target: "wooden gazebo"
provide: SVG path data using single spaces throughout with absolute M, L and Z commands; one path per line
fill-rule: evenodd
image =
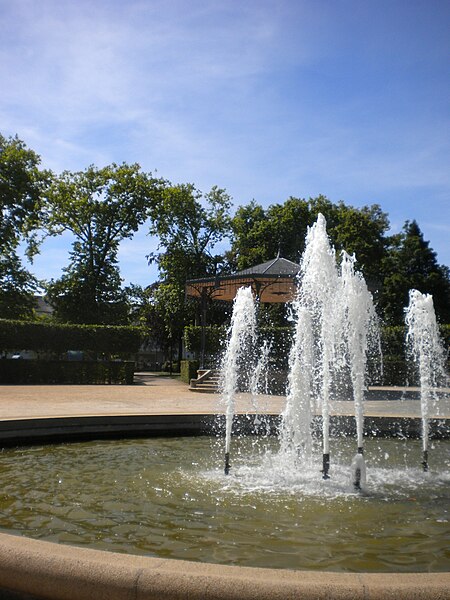
M 186 296 L 200 299 L 202 303 L 202 318 L 201 367 L 204 363 L 206 315 L 207 300 L 233 301 L 239 288 L 245 286 L 251 286 L 254 294 L 262 303 L 286 303 L 292 301 L 295 296 L 297 281 L 300 265 L 277 255 L 277 258 L 247 269 L 228 275 L 197 279 L 191 279 L 186 282 Z
M 234 274 L 198 279 L 191 279 L 186 282 L 186 295 L 203 299 L 230 301 L 234 300 L 238 289 L 243 286 L 251 286 L 256 297 L 263 303 L 285 303 L 293 300 L 296 288 L 296 278 L 301 267 L 297 264 L 279 256 L 274 259 L 261 264 L 238 272 Z

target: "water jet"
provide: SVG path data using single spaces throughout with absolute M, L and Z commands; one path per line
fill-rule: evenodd
M 338 377 L 345 373 L 350 377 L 355 414 L 357 451 L 351 466 L 355 488 L 359 490 L 365 485 L 366 473 L 363 448 L 364 410 L 364 397 L 366 366 L 370 343 L 377 338 L 377 320 L 372 298 L 362 275 L 355 268 L 356 258 L 342 251 L 340 269 L 336 263 L 336 255 L 327 235 L 325 218 L 320 213 L 316 222 L 308 230 L 304 252 L 300 262 L 297 293 L 292 305 L 292 313 L 295 321 L 294 336 L 290 352 L 288 382 L 285 408 L 281 416 L 280 436 L 281 442 L 280 452 L 294 464 L 308 464 L 312 459 L 312 432 L 314 414 L 317 404 L 322 418 L 322 479 L 330 480 L 330 406 Z M 243 355 L 246 370 L 255 360 L 255 348 L 248 344 L 256 340 L 256 305 L 250 287 L 243 287 L 238 290 L 234 303 L 228 343 L 222 366 L 222 397 L 226 407 L 226 431 L 225 454 L 229 454 L 232 421 L 234 414 L 234 396 L 237 391 L 237 382 L 242 380 L 239 370 Z M 238 344 L 244 339 L 247 345 L 244 354 Z
M 447 378 L 445 371 L 445 355 L 443 345 L 440 337 L 433 304 L 433 297 L 429 294 L 424 294 L 414 289 L 409 291 L 409 304 L 405 311 L 405 320 L 407 327 L 406 337 L 409 354 L 419 373 L 420 385 L 420 395 L 422 426 L 422 445 L 423 449 L 422 460 L 423 471 L 428 471 L 429 418 L 431 409 L 436 406 L 437 399 L 435 391 L 438 386 L 444 384 Z

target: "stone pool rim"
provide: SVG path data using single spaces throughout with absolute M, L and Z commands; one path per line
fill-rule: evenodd
M 171 414 L 100 415 L 44 417 L 0 419 L 0 448 L 53 443 L 63 443 L 99 439 L 119 439 L 136 437 L 210 435 L 218 431 L 218 425 L 225 416 L 208 413 Z M 419 438 L 421 431 L 421 421 L 420 417 L 400 416 L 366 416 L 364 423 L 364 435 L 375 437 Z M 338 430 L 341 435 L 354 436 L 356 429 L 353 415 L 331 415 L 330 420 L 331 435 Z M 450 417 L 429 419 L 431 437 L 435 439 L 450 439 Z M 238 432 L 246 434 L 251 433 L 252 425 L 252 414 L 236 414 L 235 425 Z M 266 413 L 260 417 L 266 419 L 272 432 L 276 432 L 280 418 L 279 414 Z M 317 430 L 320 430 L 320 417 L 316 417 Z
M 362 599 L 367 600 L 381 600 L 394 597 L 398 600 L 448 599 L 450 591 L 450 573 L 348 573 L 297 571 L 231 566 L 129 555 L 64 545 L 7 534 L 0 533 L 0 598 L 5 599 L 89 600 L 155 599 L 226 600 L 284 600 L 292 598 L 323 600 L 335 599 L 344 600 Z

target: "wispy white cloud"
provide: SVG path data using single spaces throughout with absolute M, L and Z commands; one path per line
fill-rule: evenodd
M 191 181 L 205 191 L 215 184 L 226 187 L 238 204 L 255 198 L 262 203 L 281 202 L 289 195 L 307 196 L 325 192 L 331 199 L 365 203 L 382 200 L 396 223 L 428 215 L 419 204 L 424 195 L 444 212 L 449 188 L 448 110 L 443 102 L 448 86 L 441 77 L 448 44 L 444 24 L 450 12 L 410 6 L 406 17 L 401 6 L 387 1 L 374 5 L 353 1 L 342 6 L 310 0 L 252 0 L 242 3 L 207 0 L 131 0 L 125 3 L 117 0 L 40 0 L 0 0 L 2 31 L 0 42 L 0 128 L 3 134 L 19 134 L 55 171 L 82 169 L 92 163 L 100 166 L 115 161 L 139 162 L 145 170 L 158 169 L 160 175 L 175 181 Z M 435 239 L 445 249 L 445 242 L 436 229 Z M 133 260 L 124 248 L 122 260 Z

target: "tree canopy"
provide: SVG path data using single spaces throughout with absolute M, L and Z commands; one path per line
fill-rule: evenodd
M 416 289 L 421 292 L 432 294 L 434 306 L 438 317 L 442 323 L 450 323 L 450 273 L 448 267 L 438 264 L 436 254 L 429 246 L 429 242 L 425 241 L 422 233 L 416 221 L 406 221 L 401 234 L 391 237 L 391 245 L 387 252 L 383 261 L 383 270 L 385 274 L 380 300 L 380 308 L 386 321 L 391 324 L 399 324 L 403 322 L 404 316 L 404 309 L 408 303 L 409 289 Z
M 191 184 L 181 184 L 167 187 L 162 194 L 160 203 L 150 213 L 151 222 L 150 234 L 158 237 L 160 252 L 148 256 L 150 262 L 156 262 L 163 280 L 179 281 L 183 286 L 187 278 L 200 277 L 215 273 L 219 264 L 223 261 L 222 254 L 213 254 L 216 244 L 222 241 L 228 236 L 230 228 L 229 212 L 231 205 L 231 200 L 226 191 L 215 186 L 207 193 L 203 194 Z
M 438 264 L 436 254 L 425 240 L 416 221 L 407 221 L 401 233 L 390 235 L 388 216 L 377 203 L 357 208 L 343 202 L 333 203 L 324 194 L 308 199 L 291 196 L 284 202 L 274 203 L 265 208 L 255 201 L 237 207 L 232 215 L 232 202 L 226 191 L 216 186 L 205 194 L 188 182 L 176 185 L 143 172 L 137 164 L 113 164 L 100 169 L 93 165 L 80 172 L 64 172 L 58 176 L 40 168 L 41 158 L 16 137 L 5 138 L 0 133 L 0 311 L 3 317 L 24 319 L 33 317 L 33 295 L 39 283 L 22 263 L 20 253 L 23 249 L 30 260 L 39 250 L 39 244 L 45 236 L 71 232 L 73 241 L 68 263 L 61 277 L 48 283 L 47 294 L 59 321 L 76 323 L 125 324 L 132 320 L 145 322 L 161 345 L 170 348 L 181 336 L 184 325 L 199 320 L 199 306 L 185 301 L 185 280 L 234 272 L 274 258 L 279 254 L 298 263 L 304 249 L 307 229 L 321 213 L 325 216 L 330 239 L 339 254 L 342 249 L 355 254 L 358 268 L 377 291 L 378 308 L 384 321 L 390 324 L 402 324 L 409 288 L 433 295 L 436 312 L 441 323 L 450 322 L 450 275 L 448 267 Z M 118 260 L 119 242 L 133 236 L 147 221 L 149 234 L 158 238 L 158 250 L 147 256 L 148 262 L 158 265 L 159 280 L 145 289 L 138 286 L 123 287 Z M 221 307 L 210 312 L 219 323 L 223 318 Z M 259 316 L 280 320 L 272 308 Z
M 376 279 L 380 277 L 379 266 L 384 254 L 386 246 L 385 234 L 389 226 L 388 218 L 378 205 L 366 206 L 358 209 L 340 202 L 334 205 L 326 196 L 319 196 L 308 200 L 291 197 L 283 204 L 272 204 L 265 210 L 254 202 L 238 208 L 231 222 L 232 232 L 231 252 L 228 254 L 230 263 L 234 268 L 243 269 L 275 257 L 278 251 L 286 258 L 298 263 L 304 250 L 307 228 L 315 222 L 319 213 L 323 214 L 327 221 L 327 231 L 332 242 L 338 252 L 343 249 L 350 253 L 355 253 L 360 268 L 367 278 Z
M 122 288 L 117 256 L 120 241 L 133 236 L 158 201 L 165 182 L 141 172 L 139 165 L 113 164 L 101 169 L 91 166 L 84 171 L 75 173 L 65 172 L 55 180 L 49 191 L 46 218 L 47 227 L 53 235 L 68 231 L 74 236 L 69 265 L 63 269 L 63 277 L 48 284 L 47 293 L 58 320 L 76 323 L 122 324 L 127 322 L 126 292 Z
M 225 191 L 215 186 L 208 193 L 203 193 L 191 184 L 180 184 L 165 188 L 160 202 L 150 214 L 151 223 L 150 234 L 158 237 L 159 243 L 158 252 L 148 256 L 149 262 L 155 262 L 158 266 L 160 274 L 160 283 L 152 290 L 151 299 L 152 312 L 164 326 L 163 331 L 159 325 L 154 330 L 160 334 L 164 331 L 168 339 L 181 341 L 183 328 L 194 317 L 195 307 L 185 301 L 185 284 L 187 279 L 215 275 L 224 260 L 223 252 L 215 255 L 216 245 L 229 235 L 231 199 Z
M 1 210 L 0 227 L 0 311 L 2 316 L 10 318 L 30 318 L 33 314 L 33 293 L 37 288 L 38 281 L 24 266 L 18 254 L 19 244 L 24 244 L 26 254 L 31 261 L 38 249 L 38 233 L 40 229 L 44 194 L 52 178 L 51 171 L 39 169 L 41 158 L 16 137 L 6 138 L 0 134 L 0 206 Z

